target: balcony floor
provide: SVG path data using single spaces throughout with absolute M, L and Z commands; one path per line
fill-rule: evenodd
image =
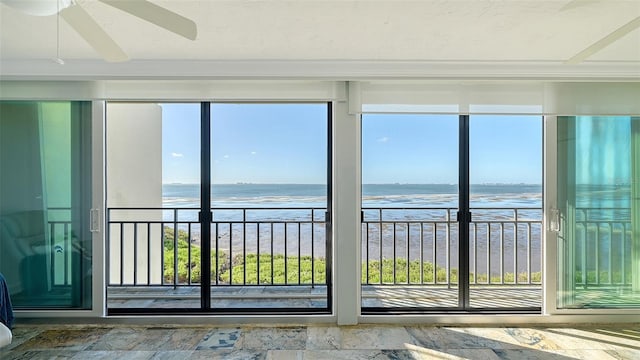
M 212 288 L 211 306 L 215 309 L 254 308 L 262 309 L 285 308 L 320 309 L 326 307 L 326 286 L 311 286 L 219 286 Z M 441 286 L 391 285 L 367 285 L 362 287 L 362 307 L 367 308 L 396 308 L 400 307 L 423 308 L 454 308 L 458 306 L 458 289 Z M 196 286 L 188 287 L 112 287 L 108 289 L 108 308 L 113 309 L 139 308 L 146 309 L 200 308 L 200 288 Z M 471 306 L 475 308 L 493 309 L 508 308 L 533 308 L 540 307 L 542 302 L 540 286 L 479 286 L 471 288 Z

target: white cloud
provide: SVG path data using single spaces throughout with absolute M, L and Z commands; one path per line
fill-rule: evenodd
M 181 153 L 172 152 L 171 155 L 173 157 L 183 157 L 183 154 Z
M 227 154 L 226 153 L 223 157 L 223 158 L 228 159 L 230 156 Z
M 386 137 L 384 137 L 377 139 L 377 142 L 385 143 L 389 141 L 389 138 L 385 136 Z
M 256 151 L 252 151 L 251 154 L 251 155 L 255 155 L 258 153 Z

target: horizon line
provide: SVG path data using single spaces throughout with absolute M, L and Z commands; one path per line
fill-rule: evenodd
M 218 185 L 328 185 L 325 183 L 290 183 L 268 182 L 237 182 L 233 183 L 212 183 L 211 186 Z M 450 186 L 459 184 L 455 183 L 403 183 L 395 182 L 393 183 L 363 183 L 360 185 L 450 185 Z M 541 186 L 543 183 L 529 183 L 520 182 L 516 183 L 473 183 L 469 185 L 512 185 L 535 186 Z M 162 185 L 202 185 L 198 182 L 193 183 L 189 182 L 171 182 L 169 183 L 162 183 Z

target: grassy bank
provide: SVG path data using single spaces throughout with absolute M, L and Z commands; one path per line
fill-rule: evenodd
M 236 284 L 322 284 L 326 282 L 326 262 L 324 258 L 312 258 L 308 256 L 291 256 L 263 254 L 247 253 L 244 259 L 242 254 L 237 254 L 231 258 L 227 253 L 221 251 L 217 253 L 213 252 L 211 258 L 212 283 L 217 276 L 218 282 Z M 395 265 L 393 259 L 384 259 L 383 261 L 371 260 L 368 265 L 362 263 L 362 283 L 379 284 L 407 283 L 411 284 L 430 283 L 447 283 L 446 269 L 428 262 L 422 263 L 422 268 L 419 260 L 408 261 L 403 258 L 397 258 Z M 201 251 L 198 246 L 192 245 L 189 262 L 189 245 L 186 232 L 179 230 L 177 240 L 177 256 L 178 284 L 186 284 L 190 273 L 191 283 L 199 283 L 201 279 L 201 269 L 200 265 Z M 172 283 L 174 278 L 174 234 L 172 229 L 165 227 L 164 274 L 165 282 Z M 458 276 L 457 269 L 453 268 L 450 272 L 449 282 L 457 284 Z M 503 281 L 507 283 L 514 283 L 514 273 L 505 273 Z M 534 272 L 531 281 L 540 284 L 541 272 Z M 518 282 L 523 283 L 528 280 L 526 273 L 518 273 Z M 487 274 L 478 274 L 478 283 L 487 283 Z M 491 276 L 491 284 L 500 282 L 499 276 Z M 475 274 L 471 273 L 471 282 L 475 282 Z

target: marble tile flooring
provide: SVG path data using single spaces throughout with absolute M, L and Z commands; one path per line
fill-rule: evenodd
M 119 359 L 360 359 L 549 359 L 553 360 L 584 359 L 640 359 L 640 324 L 632 324 L 580 327 L 456 327 L 365 325 L 346 327 L 316 325 L 294 326 L 244 326 L 232 327 L 196 325 L 190 326 L 173 326 L 101 325 L 18 325 L 14 331 L 14 342 L 0 351 L 0 359 Z

